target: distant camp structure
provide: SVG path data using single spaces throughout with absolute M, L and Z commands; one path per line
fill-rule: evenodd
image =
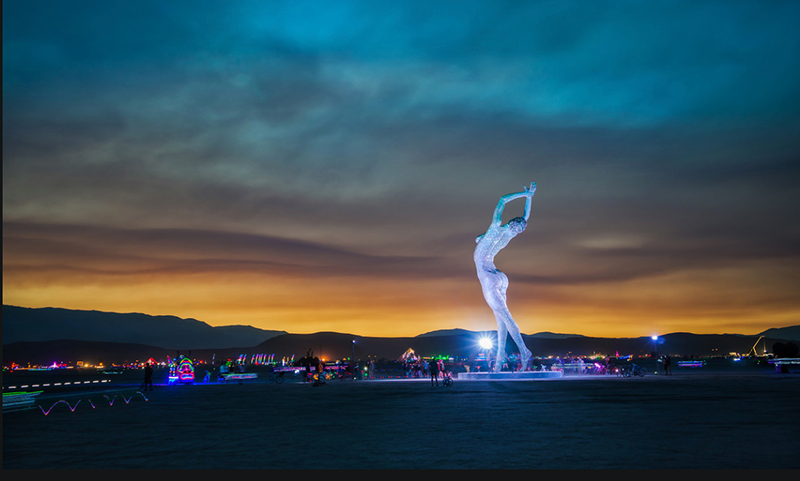
M 411 347 L 404 352 L 398 360 L 401 362 L 408 362 L 412 363 L 417 361 L 420 358 Z

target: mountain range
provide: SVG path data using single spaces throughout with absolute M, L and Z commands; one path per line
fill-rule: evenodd
M 3 305 L 3 361 L 36 364 L 82 360 L 89 362 L 120 363 L 153 358 L 158 360 L 191 351 L 194 359 L 235 358 L 243 354 L 274 354 L 276 359 L 304 356 L 308 350 L 313 350 L 316 356 L 328 359 L 340 359 L 351 356 L 397 359 L 409 348 L 424 356 L 443 354 L 464 357 L 474 357 L 480 349 L 476 342 L 482 333 L 461 329 L 433 331 L 413 337 L 388 338 L 366 337 L 346 333 L 324 332 L 309 334 L 291 334 L 285 331 L 269 331 L 247 326 L 228 326 L 214 327 L 194 319 L 183 319 L 173 316 L 153 316 L 135 313 L 126 314 L 53 308 L 28 308 Z M 775 342 L 800 342 L 800 325 L 770 329 L 756 335 L 671 333 L 663 335 L 655 342 L 649 337 L 623 338 L 602 338 L 546 332 L 523 336 L 528 347 L 536 356 L 635 355 L 657 352 L 689 356 L 726 355 L 731 352 L 746 354 L 756 349 L 759 354 L 771 349 Z M 514 348 L 513 342 L 508 341 L 509 350 Z
M 201 321 L 170 316 L 154 316 L 138 313 L 121 313 L 53 308 L 29 308 L 3 305 L 2 311 L 3 325 L 3 344 L 63 340 L 80 340 L 85 341 L 140 344 L 170 349 L 215 349 L 254 346 L 272 337 L 286 333 L 286 331 L 263 330 L 251 326 L 235 325 L 213 327 Z

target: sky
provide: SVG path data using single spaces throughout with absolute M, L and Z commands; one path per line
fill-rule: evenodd
M 298 333 L 332 331 L 369 336 L 406 337 L 440 329 L 496 330 L 495 318 L 483 298 L 472 258 L 476 237 L 486 231 L 499 198 L 536 182 L 528 226 L 494 260 L 509 279 L 508 306 L 522 333 L 553 332 L 605 337 L 634 337 L 675 332 L 755 334 L 769 328 L 800 325 L 800 28 L 800 2 L 792 1 L 401 1 L 179 1 L 12 0 L 3 2 L 3 304 L 192 317 L 214 326 L 239 324 Z M 522 214 L 524 200 L 507 205 L 503 221 Z

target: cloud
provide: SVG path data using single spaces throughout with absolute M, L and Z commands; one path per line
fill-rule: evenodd
M 294 2 L 139 2 L 130 5 L 104 2 L 27 2 L 4 5 L 3 157 L 4 272 L 15 279 L 49 271 L 49 282 L 73 272 L 86 278 L 151 279 L 197 275 L 343 276 L 423 284 L 423 279 L 475 284 L 471 255 L 475 237 L 486 229 L 498 198 L 533 181 L 539 184 L 528 231 L 498 256 L 498 265 L 524 290 L 604 287 L 706 269 L 710 272 L 776 262 L 795 263 L 797 194 L 798 58 L 797 2 L 757 5 L 716 2 L 672 2 L 668 7 L 639 3 L 566 5 L 560 2 L 404 2 L 391 4 Z M 512 205 L 506 214 L 517 215 L 522 205 Z
M 98 226 L 38 224 L 7 222 L 4 226 L 4 268 L 18 270 L 72 270 L 112 276 L 167 275 L 201 273 L 268 273 L 272 276 L 304 277 L 315 278 L 360 276 L 366 278 L 391 278 L 446 277 L 464 273 L 448 264 L 447 259 L 435 257 L 391 256 L 370 255 L 347 251 L 333 246 L 263 235 L 183 229 L 122 229 Z

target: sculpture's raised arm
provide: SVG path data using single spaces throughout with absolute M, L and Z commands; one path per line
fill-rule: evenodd
M 524 217 L 527 222 L 530 212 L 531 199 L 535 192 L 536 188 L 536 184 L 532 182 L 530 187 L 525 186 L 522 192 L 508 194 L 501 197 L 496 207 L 492 222 L 492 227 L 499 227 L 502 223 L 502 214 L 506 203 L 519 198 L 527 197 L 525 207 Z
M 532 181 L 530 187 L 525 187 L 525 191 L 527 195 L 526 204 L 525 202 L 524 218 L 526 222 L 528 221 L 530 214 L 531 201 L 536 189 L 536 184 Z

